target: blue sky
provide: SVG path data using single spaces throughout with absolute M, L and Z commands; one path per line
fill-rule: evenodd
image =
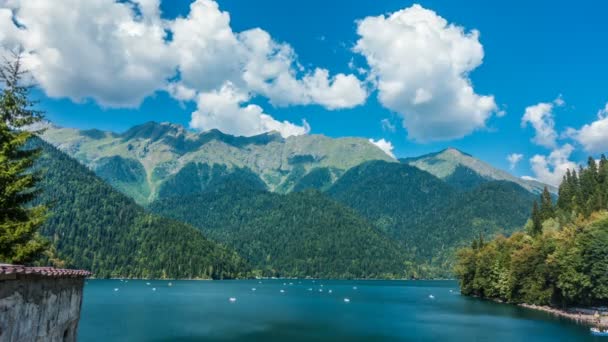
M 248 1 L 218 0 L 220 10 L 229 13 L 232 32 L 239 32 L 259 28 L 268 33 L 274 41 L 291 47 L 301 68 L 295 68 L 296 77 L 302 78 L 317 68 L 328 69 L 330 79 L 337 74 L 351 75 L 363 83 L 368 92 L 363 102 L 353 98 L 352 104 L 337 107 L 322 99 L 294 100 L 288 105 L 276 105 L 281 96 L 249 87 L 250 94 L 241 105 L 256 105 L 279 122 L 285 120 L 300 126 L 303 118 L 310 126 L 310 133 L 335 137 L 356 136 L 391 141 L 396 157 L 408 157 L 436 151 L 449 146 L 456 147 L 503 169 L 509 169 L 508 154 L 518 153 L 523 156 L 512 171 L 519 176 L 530 175 L 547 181 L 562 167 L 578 163 L 590 154 L 596 156 L 608 147 L 608 132 L 602 133 L 600 121 L 586 130 L 581 128 L 600 120 L 598 113 L 608 101 L 607 27 L 604 22 L 608 4 L 596 1 L 429 1 L 326 1 L 312 0 L 304 2 L 269 0 Z M 423 138 L 430 131 L 418 128 L 405 129 L 402 124 L 404 113 L 414 105 L 403 107 L 397 99 L 388 104 L 378 98 L 379 90 L 364 79 L 374 71 L 363 53 L 354 48 L 363 36 L 357 32 L 361 20 L 410 8 L 415 3 L 463 30 L 463 38 L 475 30 L 479 31 L 478 42 L 484 51 L 481 64 L 463 71 L 456 79 L 467 79 L 478 96 L 494 96 L 496 109 L 470 131 L 459 136 L 435 137 L 429 142 Z M 102 87 L 92 87 L 88 93 L 73 95 L 75 90 L 53 89 L 59 82 L 42 81 L 42 87 L 35 92 L 50 120 L 62 126 L 122 131 L 133 125 L 152 120 L 174 122 L 188 126 L 202 100 L 177 101 L 164 90 L 149 91 L 141 104 L 109 105 L 89 94 Z M 539 103 L 552 103 L 551 114 L 544 113 L 536 122 L 540 125 L 553 121 L 554 143 L 544 144 L 533 141 L 534 136 L 539 134 L 530 123 L 522 128 L 522 118 L 527 108 Z M 191 0 L 166 0 L 161 3 L 162 19 L 169 21 L 189 15 Z M 27 16 L 36 14 L 35 9 L 12 8 L 18 21 L 28 22 Z M 441 97 L 433 97 L 432 108 L 449 111 L 451 105 L 441 102 Z M 560 150 L 566 143 L 573 147 L 572 154 L 550 157 L 551 152 Z M 204 130 L 214 123 L 206 118 L 195 127 Z M 537 169 L 532 169 L 529 159 L 536 155 L 543 157 L 536 160 Z M 394 131 L 382 127 L 382 119 L 395 127 Z M 403 63 L 407 63 L 415 52 L 405 52 Z M 371 46 L 376 38 L 373 34 L 368 37 Z M 365 68 L 365 74 L 358 73 L 355 68 Z M 430 114 L 421 111 L 422 121 Z M 48 75 L 40 71 L 41 80 Z M 561 96 L 563 104 L 554 101 Z M 566 134 L 568 127 L 576 130 Z

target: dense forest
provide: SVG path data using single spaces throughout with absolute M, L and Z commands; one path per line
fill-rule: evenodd
M 33 138 L 29 147 L 41 147 L 41 155 L 34 166 L 41 176 L 39 187 L 41 191 L 35 203 L 45 203 L 48 207 L 49 215 L 40 232 L 51 241 L 59 258 L 66 266 L 91 270 L 95 277 L 182 278 L 220 279 L 248 276 L 248 265 L 234 251 L 206 239 L 199 230 L 182 223 L 147 213 L 131 199 L 122 194 L 100 179 L 83 165 L 40 139 Z
M 599 162 L 590 157 L 587 167 L 568 171 L 561 182 L 557 203 L 553 202 L 550 194 L 545 191 L 533 206 L 531 217 L 524 230 L 508 237 L 500 236 L 490 241 L 485 241 L 482 236 L 475 239 L 470 247 L 459 250 L 455 272 L 459 278 L 462 294 L 501 300 L 512 303 L 540 304 L 564 307 L 576 305 L 599 306 L 608 304 L 608 162 L 603 154 Z
M 149 207 L 152 211 L 199 227 L 207 236 L 234 248 L 258 269 L 258 275 L 292 277 L 353 278 L 386 278 L 405 277 L 407 273 L 404 264 L 404 256 L 397 245 L 354 211 L 330 199 L 319 191 L 311 190 L 283 195 L 260 190 L 255 183 L 248 185 L 241 179 L 234 179 L 200 194 L 183 197 L 172 197 L 158 200 Z
M 415 167 L 404 164 L 375 161 L 362 164 L 347 171 L 327 192 L 330 196 L 354 209 L 393 239 L 399 242 L 409 258 L 414 277 L 451 277 L 456 249 L 463 246 L 480 233 L 487 235 L 512 232 L 518 227 L 524 224 L 529 214 L 535 196 L 515 183 L 504 181 L 482 181 L 470 190 L 465 190 L 452 186 L 432 175 Z

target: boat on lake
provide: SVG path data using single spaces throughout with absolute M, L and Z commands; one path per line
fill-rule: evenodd
M 597 336 L 601 336 L 608 337 L 608 329 L 601 330 L 598 328 L 591 328 L 590 330 L 592 335 Z

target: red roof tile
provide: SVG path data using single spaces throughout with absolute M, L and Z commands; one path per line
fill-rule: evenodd
M 0 275 L 10 275 L 14 274 L 17 275 L 21 274 L 30 275 L 39 275 L 49 277 L 61 278 L 78 277 L 87 277 L 91 275 L 91 272 L 84 270 L 63 269 L 59 269 L 51 267 L 29 267 L 18 265 L 0 264 Z

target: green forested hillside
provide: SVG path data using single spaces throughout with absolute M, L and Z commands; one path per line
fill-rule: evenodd
M 412 256 L 419 267 L 420 276 L 450 276 L 453 263 L 455 250 L 469 241 L 481 232 L 490 236 L 498 233 L 511 232 L 526 221 L 534 196 L 516 184 L 503 181 L 487 181 L 468 191 L 459 191 L 428 173 L 408 165 L 376 161 L 365 163 L 346 172 L 328 191 L 332 197 L 356 210 L 371 221 L 376 227 L 401 243 L 407 254 Z
M 234 248 L 266 276 L 282 276 L 340 278 L 385 278 L 404 277 L 408 274 L 404 264 L 405 257 L 396 244 L 379 232 L 352 210 L 331 200 L 321 193 L 313 190 L 283 195 L 261 191 L 241 185 L 225 184 L 223 188 L 193 196 L 161 199 L 150 206 L 152 211 L 187 222 L 200 228 L 209 236 Z
M 40 146 L 43 152 L 35 167 L 42 172 L 41 193 L 38 201 L 47 204 L 50 216 L 42 228 L 41 233 L 50 239 L 62 259 L 71 267 L 91 270 L 96 277 L 190 278 L 231 278 L 245 275 L 247 271 L 246 263 L 233 251 L 208 240 L 197 229 L 182 223 L 148 214 L 132 200 L 105 183 L 84 166 L 48 144 L 34 138 L 31 146 Z
M 600 306 L 608 305 L 608 160 L 603 155 L 599 163 L 590 157 L 587 168 L 567 172 L 559 188 L 559 197 L 555 206 L 548 191 L 540 197 L 540 204 L 534 203 L 532 213 L 524 232 L 516 233 L 509 237 L 501 236 L 488 242 L 481 237 L 474 240 L 470 247 L 459 250 L 456 270 L 463 294 L 502 300 L 513 303 L 526 303 L 567 307 L 577 305 Z

